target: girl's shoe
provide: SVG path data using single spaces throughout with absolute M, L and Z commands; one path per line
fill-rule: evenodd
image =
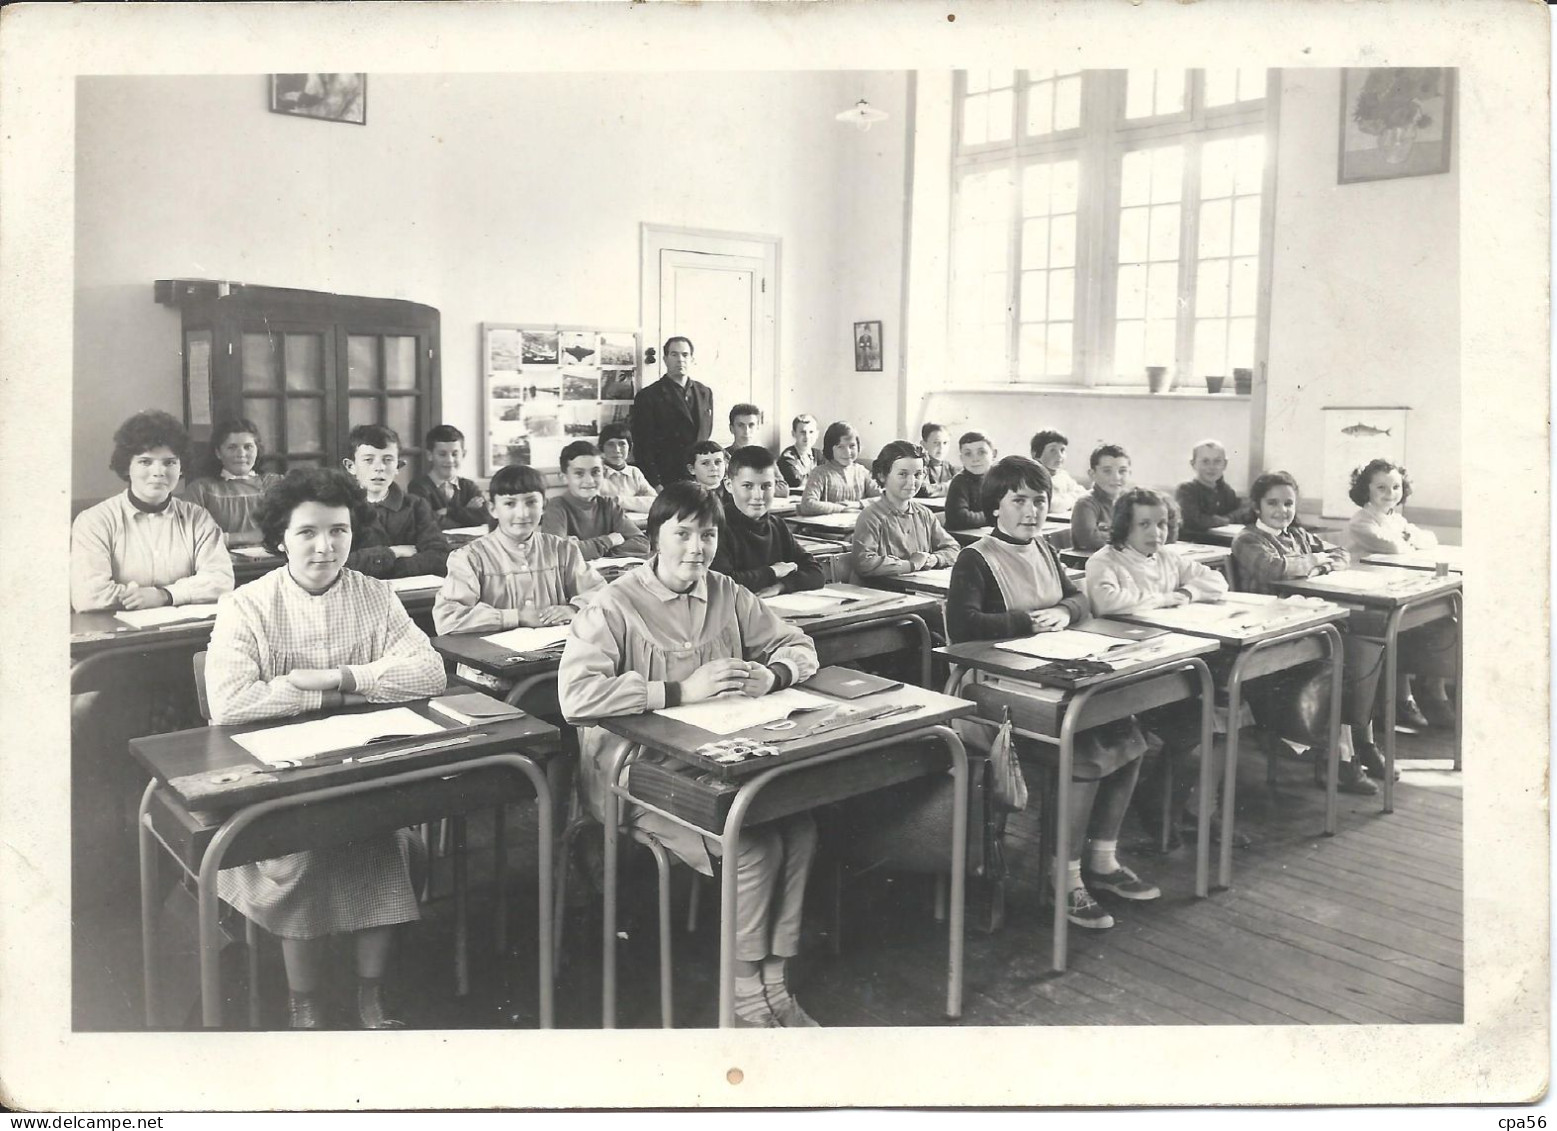
M 1429 722 L 1423 714 L 1414 698 L 1408 697 L 1397 702 L 1396 709 L 1396 728 L 1404 727 L 1414 730 L 1423 730 L 1428 728 Z
M 319 1030 L 325 1028 L 322 1004 L 316 994 L 299 994 L 294 992 L 289 995 L 289 1028 L 294 1029 L 306 1029 Z
M 404 1021 L 391 1017 L 385 1003 L 382 982 L 377 979 L 363 979 L 358 981 L 357 1000 L 359 1024 L 361 1029 L 396 1029 L 404 1027 Z
M 1354 751 L 1356 761 L 1368 776 L 1377 780 L 1383 780 L 1385 769 L 1385 761 L 1377 746 L 1370 741 L 1354 740 Z M 1394 771 L 1394 780 L 1400 780 L 1400 771 L 1397 765 Z
M 1354 761 L 1343 761 L 1339 763 L 1338 782 L 1338 791 L 1361 796 L 1375 796 L 1378 792 L 1378 786 L 1366 776 Z M 1315 761 L 1315 785 L 1321 788 L 1326 787 L 1326 772 L 1327 760 L 1322 757 Z

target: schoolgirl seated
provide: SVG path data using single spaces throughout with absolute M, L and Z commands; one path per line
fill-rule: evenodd
M 887 577 L 952 566 L 958 556 L 959 546 L 928 507 L 914 500 L 924 481 L 924 450 L 906 440 L 896 440 L 884 446 L 871 467 L 873 476 L 882 489 L 882 495 L 866 504 L 854 529 L 851 544 L 854 572 L 861 577 Z
M 1347 524 L 1348 545 L 1354 556 L 1377 553 L 1404 554 L 1430 552 L 1438 546 L 1436 535 L 1407 521 L 1402 510 L 1413 489 L 1406 468 L 1380 457 L 1353 471 L 1348 496 L 1360 507 Z M 1401 725 L 1420 729 L 1430 726 L 1453 727 L 1456 718 L 1442 678 L 1416 677 L 1424 686 L 1420 707 L 1412 693 L 1412 676 L 1404 662 L 1398 674 L 1396 720 Z M 1456 628 L 1446 621 L 1408 631 L 1402 638 L 1403 661 L 1424 650 L 1448 652 L 1456 646 Z
M 1109 544 L 1089 557 L 1085 572 L 1086 590 L 1093 615 L 1104 616 L 1218 600 L 1229 588 L 1223 575 L 1183 556 L 1169 542 L 1170 510 L 1167 499 L 1156 491 L 1137 488 L 1123 491 L 1114 502 Z M 1198 777 L 1188 771 L 1189 757 L 1200 741 L 1200 704 L 1177 704 L 1150 712 L 1139 719 L 1143 727 L 1158 734 L 1164 745 L 1162 756 L 1142 782 L 1136 797 L 1136 813 L 1153 837 L 1160 835 L 1162 791 L 1167 785 L 1166 768 L 1171 761 L 1185 771 L 1173 774 L 1176 781 L 1186 784 L 1188 799 L 1179 823 L 1186 828 L 1196 823 L 1200 803 L 1193 786 Z M 1214 780 L 1220 782 L 1225 748 L 1213 748 Z M 1228 724 L 1224 713 L 1219 717 L 1217 731 L 1224 734 Z M 1213 830 L 1220 839 L 1220 824 L 1213 811 Z M 1169 830 L 1170 846 L 1177 837 L 1177 830 Z
M 354 529 L 373 520 L 373 509 L 359 485 L 339 471 L 294 470 L 266 495 L 256 515 L 264 545 L 287 563 L 221 601 L 205 663 L 211 722 L 224 725 L 253 722 L 357 703 L 393 703 L 435 695 L 445 690 L 443 663 L 387 583 L 346 567 Z M 364 1028 L 397 1028 L 382 991 L 395 925 L 420 917 L 409 861 L 420 844 L 408 829 L 328 848 L 304 851 L 223 870 L 218 877 L 221 897 L 265 930 L 280 937 L 290 994 L 289 1011 L 292 1028 L 322 1028 L 326 1022 L 323 995 L 330 935 L 352 935 L 357 979 L 355 1023 Z
M 1067 576 L 1053 549 L 1040 537 L 1050 498 L 1050 481 L 1044 468 L 1029 458 L 1014 456 L 1001 459 L 984 476 L 981 504 L 994 518 L 994 530 L 961 552 L 953 567 L 946 616 L 953 641 L 1004 639 L 1063 629 L 1088 615 L 1087 600 Z M 1055 864 L 1066 869 L 1068 921 L 1087 929 L 1110 929 L 1116 920 L 1094 898 L 1093 892 L 1102 891 L 1132 901 L 1158 899 L 1159 888 L 1143 880 L 1117 857 L 1119 835 L 1136 783 L 1147 742 L 1134 719 L 1125 719 L 1081 732 L 1075 740 L 1071 792 L 1070 860 Z
M 824 580 L 819 564 L 798 543 L 788 524 L 769 512 L 779 473 L 773 455 L 766 447 L 751 445 L 735 448 L 723 487 L 723 524 L 712 569 L 727 575 L 762 597 L 820 588 Z
M 737 694 L 758 697 L 809 678 L 818 668 L 814 646 L 802 631 L 777 618 L 750 589 L 708 568 L 719 550 L 718 504 L 714 496 L 690 481 L 668 485 L 651 505 L 646 530 L 653 552 L 646 565 L 616 580 L 584 608 L 574 622 L 559 671 L 559 697 L 566 720 L 579 728 L 581 790 L 596 819 L 604 819 L 603 801 L 611 764 L 633 744 L 598 725 L 604 719 Z M 815 1026 L 787 988 L 786 960 L 798 953 L 805 887 L 816 846 L 816 828 L 809 814 L 796 814 L 743 831 L 733 866 L 737 869 L 736 980 L 736 1026 L 762 1028 Z M 719 841 L 652 813 L 630 806 L 624 822 L 649 833 L 701 874 L 712 875 L 712 857 L 721 851 Z
M 1276 581 L 1311 577 L 1349 568 L 1351 558 L 1342 547 L 1328 547 L 1297 521 L 1298 484 L 1286 471 L 1273 471 L 1257 476 L 1250 490 L 1250 503 L 1256 517 L 1234 539 L 1231 550 L 1234 589 L 1245 592 L 1270 594 Z M 1366 796 L 1377 793 L 1377 788 L 1360 769 L 1358 759 L 1367 756 L 1361 746 L 1353 753 L 1352 735 L 1342 728 L 1339 787 L 1342 791 Z M 1324 785 L 1325 758 L 1315 757 L 1315 785 Z M 1374 748 L 1371 755 L 1378 759 L 1377 772 L 1382 775 L 1383 759 Z
M 862 510 L 865 502 L 881 494 L 881 487 L 871 476 L 868 470 L 857 462 L 860 444 L 858 435 L 848 422 L 836 421 L 828 426 L 823 438 L 823 461 L 810 471 L 806 478 L 798 511 L 802 515 L 815 515 Z
M 282 480 L 281 474 L 257 471 L 257 462 L 262 453 L 259 430 L 254 422 L 245 418 L 232 418 L 218 424 L 212 432 L 211 448 L 220 466 L 217 475 L 197 478 L 189 482 L 184 491 L 186 500 L 206 508 L 223 532 L 228 546 L 254 545 L 260 541 L 260 532 L 252 517 L 265 491 Z

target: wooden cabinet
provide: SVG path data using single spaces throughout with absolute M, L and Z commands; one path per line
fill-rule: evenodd
M 367 423 L 386 424 L 399 435 L 406 466 L 399 480 L 404 484 L 423 470 L 422 440 L 426 430 L 441 421 L 439 311 L 414 302 L 215 281 L 178 279 L 155 281 L 155 301 L 181 310 L 184 416 L 197 454 L 194 473 L 205 473 L 212 425 L 228 417 L 245 416 L 259 426 L 266 470 L 341 465 L 350 428 Z

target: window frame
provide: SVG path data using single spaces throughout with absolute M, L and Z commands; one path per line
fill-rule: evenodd
M 1007 244 L 1006 363 L 1004 372 L 980 372 L 946 382 L 960 388 L 1011 388 L 1132 391 L 1145 388 L 1145 373 L 1123 379 L 1114 372 L 1122 172 L 1125 153 L 1177 143 L 1184 147 L 1184 177 L 1181 183 L 1177 310 L 1172 365 L 1177 386 L 1187 389 L 1193 365 L 1201 192 L 1201 150 L 1208 141 L 1254 134 L 1264 137 L 1265 159 L 1262 181 L 1253 367 L 1262 371 L 1267 357 L 1271 269 L 1274 234 L 1275 159 L 1281 70 L 1268 67 L 1264 98 L 1207 108 L 1204 69 L 1188 69 L 1185 111 L 1135 120 L 1125 120 L 1127 70 L 1081 70 L 1081 115 L 1078 129 L 1025 138 L 1029 71 L 1015 68 L 1011 141 L 964 147 L 961 136 L 967 72 L 953 74 L 950 240 L 946 284 L 949 299 L 954 294 L 958 256 L 958 221 L 964 178 L 1005 165 L 1009 172 L 1011 193 Z M 1029 164 L 1076 159 L 1078 192 L 1071 374 L 1024 378 L 1021 373 L 1022 180 Z M 947 302 L 948 340 L 955 351 L 970 344 L 958 339 L 955 303 Z

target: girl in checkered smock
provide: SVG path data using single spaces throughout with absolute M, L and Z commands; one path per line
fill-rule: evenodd
M 442 662 L 387 584 L 345 568 L 354 526 L 370 520 L 370 508 L 360 487 L 339 471 L 294 471 L 266 495 L 256 517 L 266 547 L 286 558 L 287 566 L 239 589 L 221 602 L 207 656 L 206 671 L 212 723 L 245 723 L 360 702 L 388 703 L 435 695 L 446 688 Z M 415 843 L 408 829 L 326 849 L 304 851 L 226 870 L 220 874 L 220 895 L 281 941 L 289 985 L 292 1028 L 321 1028 L 324 1015 L 319 996 L 330 934 L 355 934 L 358 1019 L 365 1029 L 398 1026 L 385 1013 L 381 991 L 394 925 L 420 917 L 408 860 Z

